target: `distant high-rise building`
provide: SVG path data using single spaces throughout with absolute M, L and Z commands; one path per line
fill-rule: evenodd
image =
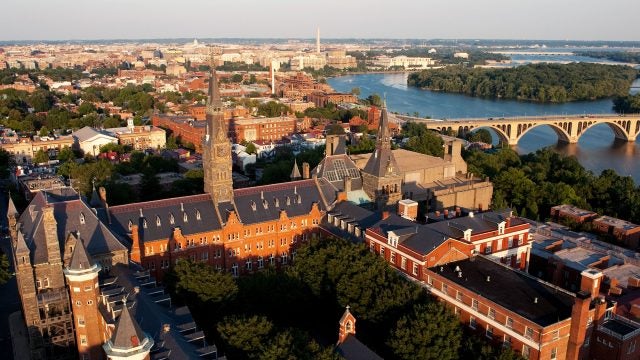
M 319 55 L 320 51 L 321 53 L 320 48 L 320 29 L 318 26 L 317 30 L 316 41 L 316 51 Z

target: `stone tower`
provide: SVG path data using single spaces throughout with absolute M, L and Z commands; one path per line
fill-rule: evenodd
M 362 171 L 363 189 L 371 199 L 374 199 L 378 209 L 391 209 L 402 197 L 402 177 L 399 171 L 398 166 L 392 152 L 390 143 L 391 137 L 387 110 L 385 101 L 381 109 L 381 114 L 378 129 L 376 144 L 376 148 Z
M 93 262 L 87 252 L 82 239 L 76 239 L 70 260 L 64 271 L 69 289 L 78 353 L 80 358 L 93 360 L 105 358 L 101 347 L 105 340 L 105 321 L 98 308 L 99 295 L 98 274 L 101 268 L 99 264 Z
M 149 353 L 155 341 L 148 335 L 141 330 L 138 324 L 129 311 L 126 305 L 122 308 L 122 312 L 117 321 L 111 338 L 102 346 L 109 360 L 145 360 L 149 359 Z
M 206 118 L 207 123 L 205 135 L 203 139 L 204 190 L 211 195 L 215 203 L 226 202 L 232 201 L 233 195 L 231 148 L 230 141 L 228 135 L 228 126 L 224 118 L 222 101 L 220 96 L 215 69 L 212 62 L 212 67 L 209 85 L 208 98 L 206 106 Z

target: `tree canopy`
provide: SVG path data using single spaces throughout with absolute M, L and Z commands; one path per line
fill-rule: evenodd
M 438 91 L 460 93 L 472 96 L 502 99 L 512 99 L 541 102 L 561 103 L 571 101 L 589 100 L 626 95 L 632 82 L 638 75 L 638 70 L 625 66 L 584 63 L 571 63 L 569 64 L 530 64 L 513 68 L 497 69 L 492 69 L 457 67 L 452 66 L 440 69 L 427 70 L 410 74 L 408 78 L 408 85 Z
M 423 124 L 412 122 L 407 122 L 403 129 L 404 135 L 409 138 L 404 147 L 409 150 L 428 155 L 441 157 L 444 153 L 444 147 L 443 149 L 444 140 L 436 133 L 427 129 L 425 125 Z

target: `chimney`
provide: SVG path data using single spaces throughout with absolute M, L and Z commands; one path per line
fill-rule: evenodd
M 591 298 L 592 299 L 599 296 L 600 288 L 600 284 L 603 276 L 602 272 L 596 269 L 591 268 L 586 270 L 582 271 L 581 275 L 580 290 L 586 293 L 589 293 Z
M 132 241 L 131 251 L 130 252 L 130 260 L 139 264 L 141 263 L 141 259 L 143 256 L 140 244 L 139 236 L 138 225 L 132 225 L 130 237 Z
M 588 326 L 589 310 L 591 302 L 591 293 L 580 290 L 576 295 L 572 309 L 570 331 L 566 359 L 569 360 L 577 360 L 583 357 L 581 353 L 586 335 L 586 331 Z
M 352 181 L 350 176 L 347 175 L 343 178 L 344 192 L 350 192 L 352 187 Z
M 327 136 L 325 142 L 325 157 L 330 156 L 333 154 L 333 143 L 331 137 L 332 136 Z
M 309 179 L 310 177 L 310 166 L 308 162 L 305 162 L 302 164 L 303 170 L 302 174 L 303 178 L 304 179 Z

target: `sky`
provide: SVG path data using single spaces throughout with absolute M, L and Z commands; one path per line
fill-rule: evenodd
M 317 26 L 321 28 L 321 37 L 328 38 L 494 39 L 605 40 L 621 40 L 640 41 L 640 0 L 385 0 L 185 0 L 6 0 L 0 8 L 0 41 L 15 40 L 83 40 L 108 39 L 202 38 L 314 38 Z

